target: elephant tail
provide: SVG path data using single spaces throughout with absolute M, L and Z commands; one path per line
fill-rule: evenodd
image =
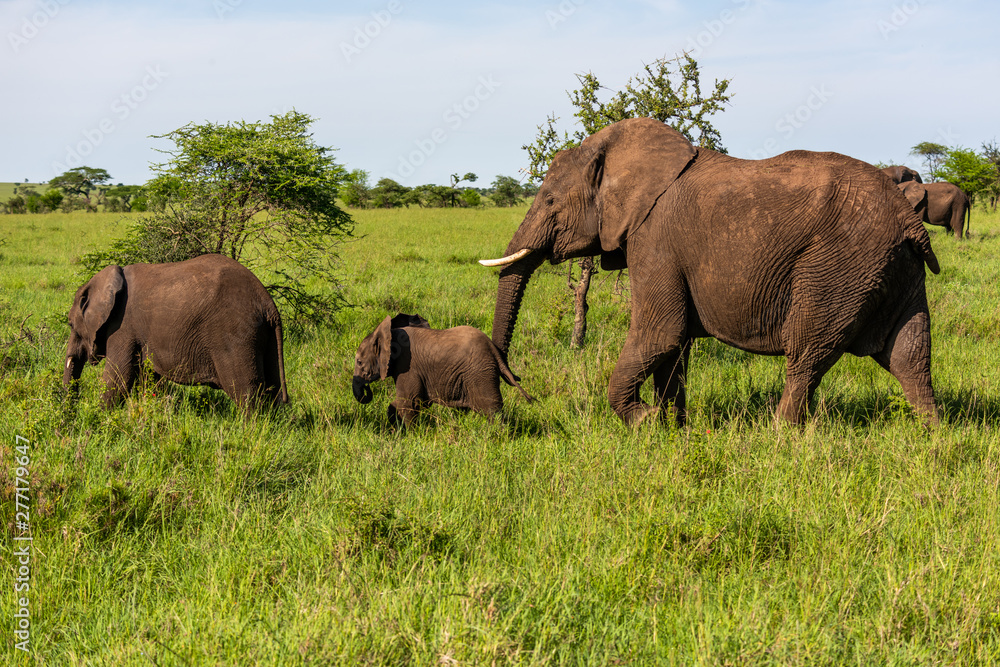
M 929 235 L 919 219 L 913 216 L 912 221 L 916 224 L 908 224 L 905 228 L 904 235 L 913 245 L 918 254 L 923 260 L 932 273 L 936 274 L 940 274 L 940 265 L 931 245 Z
M 283 329 L 280 319 L 274 324 L 274 333 L 276 342 L 277 360 L 280 382 L 280 391 L 279 398 L 282 403 L 287 404 L 289 401 L 286 382 L 283 355 Z
M 509 385 L 517 388 L 528 402 L 534 402 L 534 398 L 526 392 L 519 382 L 519 379 L 510 369 L 496 345 L 490 341 L 493 354 L 501 374 L 502 379 Z
M 963 222 L 965 226 L 964 235 L 967 237 L 971 228 L 971 215 L 972 207 L 971 202 L 967 196 L 965 211 L 963 215 Z

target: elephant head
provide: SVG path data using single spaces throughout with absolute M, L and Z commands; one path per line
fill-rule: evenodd
M 68 316 L 71 332 L 67 348 L 66 363 L 64 371 L 64 386 L 68 387 L 73 380 L 79 380 L 85 362 L 95 364 L 105 356 L 106 344 L 111 317 L 117 303 L 126 296 L 126 283 L 122 268 L 117 265 L 110 265 L 98 273 L 77 291 Z
M 900 184 L 910 182 L 922 183 L 922 180 L 918 172 L 908 167 L 900 165 L 894 165 L 882 169 L 883 173 L 889 176 L 896 184 Z
M 524 291 L 533 271 L 547 259 L 554 264 L 570 258 L 602 254 L 602 266 L 606 268 L 625 268 L 629 235 L 644 222 L 661 194 L 665 192 L 697 155 L 697 150 L 683 135 L 655 119 L 643 118 L 613 124 L 585 139 L 579 146 L 565 150 L 556 155 L 533 203 L 507 247 L 505 258 L 480 261 L 484 266 L 502 266 L 493 325 L 493 341 L 503 354 L 507 353 Z
M 926 188 L 918 182 L 912 181 L 897 184 L 899 188 L 923 222 L 928 222 L 928 194 Z
M 420 316 L 400 313 L 393 317 L 387 316 L 372 333 L 365 337 L 359 347 L 355 361 L 352 388 L 355 399 L 362 404 L 368 404 L 374 397 L 369 383 L 394 375 L 395 370 L 393 362 L 398 359 L 403 348 L 409 342 L 405 332 L 397 331 L 403 327 L 411 327 L 430 328 L 429 322 Z

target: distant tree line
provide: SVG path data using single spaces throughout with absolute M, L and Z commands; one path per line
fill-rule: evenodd
M 68 212 L 80 210 L 95 212 L 100 209 L 110 212 L 144 212 L 152 210 L 162 210 L 167 201 L 167 197 L 159 196 L 147 186 L 117 184 L 110 185 L 111 177 L 105 169 L 82 166 L 70 170 L 50 180 L 43 191 L 39 192 L 33 184 L 15 184 L 13 195 L 4 202 L 0 202 L 0 213 L 48 213 L 57 211 Z
M 389 178 L 382 178 L 374 186 L 370 186 L 370 173 L 361 169 L 355 169 L 349 173 L 340 193 L 341 199 L 347 206 L 354 208 L 398 208 L 412 206 L 431 208 L 460 207 L 467 208 L 481 207 L 489 203 L 499 207 L 514 206 L 534 196 L 538 189 L 537 185 L 521 183 L 513 177 L 498 175 L 489 188 L 459 187 L 462 182 L 472 183 L 478 180 L 477 175 L 471 172 L 463 175 L 452 174 L 449 185 L 428 184 L 411 187 L 405 186 Z
M 111 178 L 106 170 L 83 166 L 72 169 L 48 182 L 47 189 L 39 193 L 32 184 L 16 185 L 12 196 L 5 202 L 0 202 L 0 213 L 46 213 L 58 211 L 69 212 L 78 210 L 116 212 L 160 212 L 177 194 L 169 179 L 156 178 L 144 185 L 109 185 Z M 340 199 L 347 207 L 368 209 L 409 207 L 441 208 L 450 207 L 475 208 L 487 205 L 510 207 L 532 198 L 539 188 L 533 183 L 521 183 L 513 177 L 498 175 L 489 188 L 459 187 L 464 182 L 472 183 L 478 180 L 477 175 L 470 172 L 463 175 L 452 174 L 449 185 L 426 184 L 410 188 L 384 177 L 371 187 L 369 171 L 355 169 L 346 175 L 340 187 Z

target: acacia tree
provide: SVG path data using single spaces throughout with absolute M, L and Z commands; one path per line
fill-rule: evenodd
M 911 150 L 909 154 L 919 156 L 925 161 L 928 182 L 934 182 L 940 180 L 939 169 L 946 158 L 948 153 L 948 147 L 941 144 L 930 142 L 922 142 L 915 145 Z
M 375 208 L 398 208 L 406 206 L 410 203 L 412 189 L 388 178 L 381 178 L 371 192 L 373 205 Z
M 607 100 L 600 100 L 601 90 L 611 90 L 604 87 L 592 72 L 576 76 L 582 87 L 567 93 L 575 109 L 574 117 L 579 125 L 572 134 L 564 130 L 561 136 L 556 126 L 559 119 L 551 114 L 540 127 L 534 143 L 521 146 L 529 155 L 528 175 L 535 181 L 542 181 L 552 159 L 559 151 L 579 145 L 588 136 L 615 122 L 629 118 L 650 117 L 668 124 L 695 144 L 725 153 L 720 134 L 708 117 L 723 110 L 731 97 L 727 92 L 730 79 L 716 80 L 713 92 L 705 98 L 702 93 L 698 63 L 687 53 L 674 58 L 661 58 L 644 66 L 644 73 L 630 79 L 623 90 L 612 91 Z
M 371 188 L 369 185 L 369 173 L 361 169 L 353 169 L 345 177 L 343 185 L 340 191 L 341 200 L 349 207 L 360 208 L 369 208 L 371 199 Z
M 528 173 L 531 180 L 542 181 L 553 158 L 559 151 L 579 145 L 586 137 L 615 122 L 629 118 L 650 117 L 670 125 L 695 145 L 726 153 L 719 131 L 712 125 L 709 117 L 724 110 L 731 97 L 727 92 L 730 79 L 716 80 L 711 95 L 703 96 L 698 64 L 688 53 L 672 58 L 661 58 L 644 66 L 644 72 L 630 79 L 622 90 L 611 92 L 607 99 L 601 100 L 601 91 L 607 90 L 592 72 L 576 76 L 582 87 L 567 93 L 575 109 L 574 116 L 579 126 L 571 133 L 557 130 L 558 117 L 551 115 L 540 125 L 534 143 L 521 146 L 529 155 Z M 595 268 L 592 257 L 581 259 L 581 278 L 574 283 L 572 260 L 568 282 L 574 294 L 575 314 L 571 347 L 583 347 L 586 330 L 587 294 Z
M 80 166 L 69 170 L 49 181 L 48 185 L 53 188 L 58 188 L 69 196 L 75 195 L 85 200 L 87 210 L 96 210 L 90 199 L 90 192 L 111 181 L 111 177 L 105 169 Z
M 130 185 L 118 185 L 104 191 L 106 210 L 132 212 L 135 204 L 141 200 L 144 194 L 144 190 L 142 186 Z
M 327 319 L 343 302 L 336 271 L 337 245 L 353 233 L 353 220 L 337 203 L 338 189 L 346 178 L 346 170 L 334 161 L 331 149 L 317 145 L 308 130 L 314 119 L 294 110 L 283 115 L 273 115 L 270 122 L 249 122 L 190 124 L 155 138 L 168 139 L 175 147 L 161 152 L 169 155 L 167 162 L 153 166 L 157 176 L 146 185 L 151 200 L 163 203 L 163 209 L 140 218 L 125 237 L 114 242 L 108 250 L 92 253 L 83 258 L 85 267 L 93 272 L 110 263 L 179 261 L 208 253 L 221 253 L 240 261 L 259 277 L 283 310 L 294 316 L 292 324 Z
M 516 205 L 520 200 L 523 195 L 523 189 L 518 181 L 511 176 L 498 175 L 491 185 L 492 190 L 490 197 L 497 207 L 508 207 Z
M 450 185 L 453 191 L 451 195 L 451 206 L 454 207 L 458 205 L 459 198 L 463 196 L 466 190 L 465 189 L 461 190 L 458 189 L 458 184 L 464 181 L 471 183 L 476 181 L 478 177 L 475 173 L 469 172 L 461 176 L 457 173 L 450 175 Z

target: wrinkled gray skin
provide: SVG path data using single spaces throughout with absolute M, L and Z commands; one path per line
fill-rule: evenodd
M 410 426 L 421 409 L 430 403 L 475 411 L 490 417 L 502 410 L 503 402 L 499 387 L 500 377 L 509 385 L 516 387 L 527 400 L 533 400 L 519 384 L 491 340 L 475 327 L 460 326 L 442 330 L 431 329 L 427 321 L 420 316 L 399 313 L 394 317 L 386 317 L 375 330 L 362 341 L 356 355 L 352 390 L 357 401 L 368 404 L 372 399 L 371 382 L 391 377 L 395 380 L 396 398 L 388 407 L 389 422 Z
M 898 185 L 924 223 L 945 227 L 958 239 L 968 235 L 968 230 L 971 225 L 971 202 L 963 190 L 956 185 L 946 182 L 937 182 L 928 184 L 904 183 Z
M 185 385 L 199 384 L 221 389 L 239 404 L 288 402 L 284 373 L 281 317 L 269 293 L 250 271 L 231 258 L 212 254 L 182 262 L 161 264 L 110 265 L 77 290 L 69 315 L 70 331 L 64 374 L 64 386 L 75 388 L 85 363 L 95 364 L 105 358 L 103 403 L 109 408 L 127 396 L 139 376 L 143 363 L 150 361 L 154 375 Z
M 922 180 L 918 172 L 908 167 L 899 165 L 895 165 L 881 169 L 887 175 L 897 184 L 911 182 L 922 183 Z
M 492 338 L 506 358 L 525 289 L 532 272 L 542 263 L 602 254 L 602 266 L 628 266 L 631 290 L 631 326 L 609 383 L 610 406 L 629 425 L 655 414 L 664 420 L 671 411 L 679 425 L 686 420 L 686 371 L 692 338 L 710 336 L 749 352 L 787 357 L 786 383 L 776 413 L 790 422 L 802 422 L 821 378 L 845 352 L 873 358 L 898 379 L 909 402 L 931 423 L 938 422 L 930 373 L 931 343 L 923 264 L 940 271 L 926 230 L 892 180 L 871 165 L 839 154 L 794 151 L 763 160 L 742 160 L 695 146 L 665 124 L 647 118 L 618 121 L 556 156 L 532 205 L 508 246 L 504 258 L 485 263 L 501 267 Z M 656 406 L 649 406 L 640 399 L 640 387 L 652 376 Z

